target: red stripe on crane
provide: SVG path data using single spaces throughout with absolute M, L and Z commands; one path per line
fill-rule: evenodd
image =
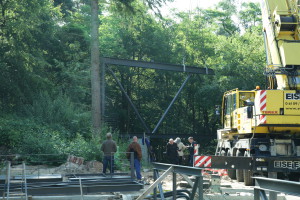
M 266 99 L 266 95 L 264 96 L 260 99 L 260 103 L 261 103 Z

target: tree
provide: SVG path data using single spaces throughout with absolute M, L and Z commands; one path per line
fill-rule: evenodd
M 98 0 L 91 0 L 91 79 L 92 101 L 92 122 L 94 130 L 94 134 L 96 132 L 100 132 L 101 130 L 101 111 L 100 82 L 100 61 L 99 40 L 99 24 L 98 13 L 99 11 Z
M 96 132 L 101 132 L 101 110 L 100 83 L 100 71 L 104 71 L 100 69 L 100 62 L 99 39 L 99 21 L 98 17 L 99 5 L 99 0 L 91 0 L 91 57 L 91 65 L 92 99 L 92 118 L 94 130 Z M 134 12 L 134 8 L 132 4 L 135 0 L 122 1 L 124 0 L 114 0 L 113 3 L 115 3 L 118 9 L 121 10 L 125 8 L 125 10 L 129 10 Z M 162 4 L 168 0 L 146 0 L 147 5 L 152 9 L 156 9 L 162 5 Z
M 242 23 L 243 27 L 246 29 L 250 28 L 251 30 L 251 27 L 256 27 L 254 26 L 258 25 L 261 20 L 261 10 L 258 4 L 251 2 L 249 3 L 243 3 L 242 6 L 243 9 L 239 12 L 239 18 Z
M 52 85 L 48 83 L 49 79 L 45 74 L 51 68 L 49 56 L 45 56 L 51 53 L 52 42 L 56 41 L 55 34 L 57 27 L 55 19 L 60 20 L 60 15 L 59 10 L 53 6 L 51 1 L 42 1 L 34 0 L 30 1 L 4 0 L 0 2 L 0 65 L 1 69 L 0 74 L 0 108 L 10 112 L 21 111 L 20 107 L 25 104 L 31 103 L 36 93 L 40 90 L 51 90 Z
M 231 0 L 227 0 L 216 9 L 206 10 L 199 9 L 192 13 L 174 12 L 174 19 L 164 19 L 150 13 L 148 4 L 138 0 L 132 1 L 115 1 L 93 3 L 89 0 L 55 0 L 51 1 L 29 0 L 0 0 L 0 109 L 0 137 L 3 141 L 0 145 L 18 152 L 18 146 L 26 152 L 41 151 L 42 144 L 49 142 L 46 149 L 51 150 L 53 144 L 63 151 L 65 144 L 77 143 L 77 135 L 81 143 L 88 145 L 94 133 L 91 128 L 91 111 L 98 110 L 91 107 L 91 83 L 95 83 L 94 91 L 99 92 L 99 55 L 138 60 L 180 64 L 190 65 L 215 69 L 216 76 L 193 75 L 169 112 L 158 131 L 159 134 L 170 133 L 204 134 L 213 138 L 219 125 L 218 117 L 214 115 L 215 105 L 220 105 L 223 92 L 237 87 L 241 89 L 252 89 L 257 85 L 263 86 L 263 78 L 264 56 L 260 20 L 257 16 L 259 12 L 257 5 L 243 4 L 241 12 L 234 14 L 239 20 L 232 20 L 232 13 L 237 11 Z M 186 74 L 136 68 L 116 67 L 111 67 L 145 120 L 148 126 L 153 128 L 176 93 Z M 108 75 L 106 79 L 106 113 L 117 119 L 111 127 L 122 132 L 140 132 L 144 130 L 130 106 L 122 94 L 112 77 Z M 98 28 L 93 29 L 94 35 L 91 39 L 91 8 L 94 8 L 93 17 L 95 28 L 101 23 L 98 34 Z M 23 148 L 23 144 L 32 144 L 43 137 L 42 143 Z M 97 59 L 93 69 L 90 64 L 93 58 Z M 94 79 L 90 74 L 91 70 L 98 76 Z M 95 100 L 96 107 L 100 105 L 100 100 Z M 91 51 L 97 54 L 90 57 Z M 103 10 L 108 14 L 102 15 Z M 100 110 L 96 116 L 100 117 Z M 103 128 L 99 124 L 98 129 Z
M 204 10 L 203 15 L 207 21 L 218 25 L 219 29 L 217 34 L 223 35 L 230 36 L 236 33 L 236 32 L 240 32 L 238 27 L 233 20 L 233 17 L 237 11 L 235 4 L 234 5 L 235 0 L 222 0 L 217 4 L 216 9 L 210 9 Z

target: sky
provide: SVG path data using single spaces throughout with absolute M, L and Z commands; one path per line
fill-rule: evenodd
M 164 15 L 168 15 L 169 11 L 173 8 L 175 8 L 180 11 L 188 11 L 192 10 L 197 7 L 203 8 L 206 9 L 212 7 L 217 4 L 221 0 L 174 0 L 174 2 L 167 3 L 167 5 L 163 6 L 161 10 L 162 14 Z M 259 2 L 259 0 L 235 0 L 240 3 L 245 2 Z

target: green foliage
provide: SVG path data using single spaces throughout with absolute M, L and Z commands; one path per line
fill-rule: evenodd
M 94 159 L 101 160 L 100 144 L 109 130 L 117 130 L 121 133 L 145 131 L 122 93 L 111 76 L 107 72 L 106 79 L 106 119 L 113 119 L 111 127 L 104 128 L 102 133 L 96 136 L 91 133 L 90 111 L 91 107 L 90 66 L 90 9 L 88 1 L 55 0 L 51 1 L 29 0 L 2 0 L 0 4 L 0 105 L 1 112 L 0 123 L 0 145 L 2 152 L 28 154 L 37 153 L 60 154 L 74 154 L 90 160 Z M 223 92 L 235 88 L 251 90 L 257 85 L 264 87 L 263 67 L 265 63 L 258 4 L 244 3 L 239 11 L 233 0 L 223 0 L 213 9 L 196 9 L 191 13 L 175 12 L 171 19 L 159 18 L 149 12 L 149 7 L 155 8 L 166 1 L 162 0 L 132 1 L 121 1 L 115 0 L 108 4 L 100 3 L 99 17 L 101 24 L 99 30 L 101 56 L 187 65 L 212 68 L 216 72 L 216 76 L 193 76 L 180 95 L 158 130 L 158 134 L 171 133 L 200 134 L 215 138 L 216 131 L 220 126 L 219 119 L 214 113 L 216 104 L 220 106 Z M 178 90 L 186 75 L 178 73 L 122 67 L 112 67 L 150 129 L 154 127 Z M 114 133 L 120 151 L 126 151 L 127 142 L 117 139 L 118 133 Z M 117 153 L 116 158 L 123 158 L 123 154 Z M 130 15 L 125 9 L 135 10 Z
M 61 163 L 66 161 L 68 155 L 73 155 L 83 157 L 87 160 L 102 160 L 102 153 L 100 150 L 100 146 L 105 137 L 105 135 L 109 129 L 104 127 L 101 134 L 85 139 L 79 131 L 73 138 L 65 137 L 65 136 L 70 134 L 68 130 L 63 127 L 56 127 L 55 129 L 51 126 L 32 119 L 26 119 L 14 116 L 9 116 L 11 117 L 0 118 L 0 144 L 1 154 L 15 154 L 26 155 L 27 161 L 34 163 L 41 163 L 45 162 L 49 164 L 58 162 Z M 125 142 L 120 142 L 121 148 L 119 151 L 124 151 Z M 34 154 L 48 154 L 42 157 Z M 113 132 L 114 137 L 118 138 L 118 134 Z
M 261 17 L 261 11 L 258 4 L 256 4 L 251 2 L 249 3 L 243 3 L 242 5 L 243 9 L 239 12 L 239 17 L 243 25 L 246 29 L 249 28 L 255 27 L 261 20 L 260 15 Z
M 124 164 L 129 164 L 129 163 L 126 156 L 127 149 L 130 143 L 130 141 L 125 139 L 119 138 L 116 141 L 118 149 L 114 157 L 115 159 L 115 165 L 118 170 L 127 170 L 124 166 Z
M 200 144 L 200 148 L 199 151 L 201 155 L 215 155 L 216 148 L 217 144 L 217 139 L 213 139 L 215 140 L 212 140 L 209 142 L 205 144 L 204 143 Z
M 51 48 L 57 26 L 55 21 L 60 19 L 60 14 L 59 9 L 55 8 L 50 1 L 40 1 L 36 0 L 28 1 L 21 1 L 13 0 L 11 1 L 1 1 L 0 8 L 1 12 L 0 23 L 0 64 L 1 68 L 0 77 L 0 95 L 0 107 L 7 112 L 14 112 L 18 111 L 22 104 L 30 102 L 38 91 L 48 89 L 52 85 L 47 76 L 43 76 L 49 65 L 48 60 L 49 48 Z
M 59 94 L 53 98 L 46 92 L 39 94 L 34 100 L 32 105 L 28 105 L 23 109 L 26 115 L 37 120 L 53 126 L 60 125 L 69 130 L 69 135 L 67 137 L 71 138 L 75 137 L 77 132 L 80 132 L 82 136 L 88 137 L 89 130 L 90 128 L 89 124 L 90 116 L 89 112 L 83 112 L 83 109 L 80 109 L 75 106 L 66 95 Z
M 14 116 L 8 116 L 10 117 L 0 118 L 0 122 L 1 140 L 0 145 L 3 150 L 2 153 L 7 154 L 11 153 L 14 154 L 56 154 L 60 153 L 53 148 L 52 133 L 56 133 L 57 135 L 56 131 L 50 129 L 47 125 L 43 125 L 35 122 L 34 120 L 26 119 Z M 63 128 L 61 131 L 65 131 Z

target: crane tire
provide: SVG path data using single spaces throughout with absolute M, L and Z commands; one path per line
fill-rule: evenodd
M 244 181 L 244 177 L 243 170 L 241 169 L 236 169 L 236 178 L 238 182 L 243 182 Z M 241 151 L 237 151 L 236 156 L 244 156 Z
M 232 179 L 232 180 L 236 180 L 236 171 L 233 169 L 228 169 L 228 173 L 227 171 L 228 175 L 228 177 Z M 229 150 L 227 153 L 227 156 L 232 156 Z
M 254 179 L 252 178 L 253 174 L 253 171 L 251 170 L 243 170 L 244 181 L 244 185 L 247 186 L 254 186 Z

